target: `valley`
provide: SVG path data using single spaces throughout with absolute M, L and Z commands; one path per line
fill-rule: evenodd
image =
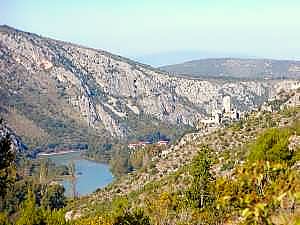
M 299 220 L 299 128 L 300 84 L 296 61 L 289 61 L 222 59 L 188 63 L 191 67 L 179 65 L 157 69 L 105 51 L 49 38 L 5 26 L 0 26 L 0 115 L 1 119 L 0 136 L 3 165 L 0 169 L 1 182 L 0 209 L 6 212 L 0 214 L 0 221 L 12 221 L 18 224 L 60 224 L 64 225 L 99 224 L 169 224 L 229 224 L 285 224 L 289 221 L 296 225 Z M 24 223 L 29 217 L 38 222 Z
M 257 107 L 281 89 L 288 90 L 300 84 L 298 80 L 242 81 L 228 81 L 217 79 L 196 80 L 171 76 L 156 69 L 104 51 L 84 47 L 43 37 L 6 26 L 0 26 L 0 71 L 1 115 L 22 138 L 25 143 L 31 148 L 49 144 L 85 144 L 96 145 L 101 142 L 110 143 L 132 141 L 135 137 L 158 131 L 174 139 L 196 126 L 199 120 L 203 119 L 222 106 L 222 98 L 227 95 L 231 96 L 233 105 L 241 111 L 248 111 Z

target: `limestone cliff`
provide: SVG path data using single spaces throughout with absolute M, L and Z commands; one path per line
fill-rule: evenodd
M 235 107 L 242 110 L 248 110 L 259 105 L 279 90 L 282 89 L 299 87 L 299 81 L 292 80 L 250 81 L 231 81 L 190 79 L 170 76 L 156 69 L 104 51 L 88 48 L 73 44 L 42 37 L 34 34 L 21 31 L 5 26 L 0 26 L 0 90 L 1 96 L 0 101 L 4 108 L 8 109 L 12 107 L 17 109 L 32 121 L 37 122 L 39 128 L 47 130 L 47 126 L 61 126 L 59 121 L 69 121 L 66 127 L 66 132 L 70 124 L 76 124 L 69 129 L 81 127 L 107 133 L 112 137 L 125 138 L 143 125 L 135 121 L 154 121 L 174 125 L 182 124 L 189 125 L 194 125 L 195 121 L 209 113 L 215 108 L 221 107 L 223 95 L 230 95 Z M 38 117 L 47 117 L 47 122 Z

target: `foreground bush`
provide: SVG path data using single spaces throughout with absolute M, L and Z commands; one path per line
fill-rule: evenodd
M 295 153 L 288 148 L 289 140 L 290 135 L 291 137 L 291 130 L 286 128 L 285 129 L 271 128 L 258 137 L 256 142 L 251 145 L 250 149 L 249 160 L 252 161 L 263 160 L 267 161 L 280 162 L 284 162 L 293 163 L 294 159 Z

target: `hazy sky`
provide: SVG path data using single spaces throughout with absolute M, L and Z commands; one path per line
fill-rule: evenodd
M 262 57 L 300 59 L 300 0 L 183 0 L 179 1 L 173 0 L 47 0 L 0 0 L 0 24 L 6 24 L 24 30 L 55 38 L 106 50 L 127 56 L 139 56 L 157 53 L 188 51 L 197 51 L 246 55 Z

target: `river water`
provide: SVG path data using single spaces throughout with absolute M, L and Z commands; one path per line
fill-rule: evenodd
M 58 165 L 69 165 L 74 160 L 76 171 L 76 190 L 80 197 L 81 196 L 89 194 L 95 191 L 96 189 L 105 187 L 112 182 L 114 178 L 112 174 L 109 169 L 109 166 L 106 164 L 96 162 L 84 159 L 81 157 L 79 152 L 74 152 L 68 153 L 58 155 L 40 156 L 40 158 L 48 158 L 54 162 Z M 70 180 L 66 179 L 61 182 L 64 186 L 66 190 L 66 195 L 71 197 L 71 185 Z

